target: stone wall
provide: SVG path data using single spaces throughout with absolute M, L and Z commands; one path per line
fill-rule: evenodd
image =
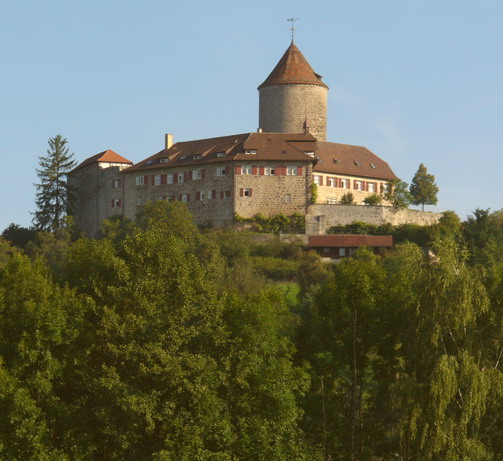
M 301 167 L 302 171 L 301 175 L 244 175 L 236 174 L 235 179 L 235 212 L 241 216 L 248 218 L 260 213 L 267 216 L 281 214 L 290 215 L 294 213 L 305 214 L 309 204 L 312 167 L 310 163 L 302 163 L 291 162 L 283 164 L 275 163 L 276 169 L 290 165 Z M 270 166 L 272 162 L 253 162 L 254 171 L 258 172 L 261 167 Z M 245 196 L 243 192 L 246 188 L 251 191 L 251 196 Z
M 326 140 L 327 104 L 328 89 L 322 86 L 301 84 L 286 84 L 262 87 L 259 91 L 259 128 L 266 132 L 293 133 L 304 133 L 304 123 L 307 118 L 310 128 L 310 133 L 318 139 L 324 141 Z
M 122 215 L 124 199 L 122 185 L 122 176 L 120 172 L 124 167 L 115 166 L 103 168 L 100 163 L 93 163 L 74 172 L 68 175 L 68 184 L 73 189 L 75 198 L 74 205 L 74 219 L 76 227 L 87 235 L 92 237 L 96 236 L 101 226 L 102 220 L 115 215 Z M 118 179 L 118 183 L 113 182 Z
M 325 205 L 318 204 L 310 206 L 306 218 L 306 234 L 314 235 L 319 234 L 325 234 L 327 229 L 336 225 L 347 225 L 356 222 L 365 222 L 370 224 L 379 225 L 387 223 L 394 225 L 409 223 L 421 225 L 430 225 L 438 222 L 442 214 L 431 212 L 422 212 L 418 210 L 405 209 L 398 211 L 394 211 L 392 207 L 380 206 L 352 205 Z

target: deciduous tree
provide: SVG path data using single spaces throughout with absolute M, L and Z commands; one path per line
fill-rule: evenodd
M 412 197 L 411 203 L 415 205 L 422 205 L 422 211 L 424 211 L 424 205 L 437 205 L 438 186 L 435 183 L 435 176 L 427 173 L 427 168 L 421 163 L 415 175 L 412 180 L 410 187 L 410 193 Z

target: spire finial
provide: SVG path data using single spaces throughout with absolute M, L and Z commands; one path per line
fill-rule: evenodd
M 291 32 L 292 44 L 294 40 L 294 34 L 295 30 L 298 30 L 295 27 L 295 21 L 299 20 L 301 18 L 292 17 L 291 18 L 287 18 L 287 22 L 288 21 L 292 23 L 291 29 L 290 27 Z

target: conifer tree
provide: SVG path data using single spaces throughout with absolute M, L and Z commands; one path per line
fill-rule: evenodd
M 410 188 L 410 193 L 412 197 L 412 204 L 422 206 L 422 211 L 424 211 L 424 205 L 437 205 L 437 199 L 438 187 L 435 183 L 435 176 L 427 173 L 427 168 L 421 163 L 412 181 Z
M 64 218 L 67 212 L 68 202 L 68 190 L 66 182 L 66 176 L 75 166 L 77 162 L 73 159 L 73 153 L 69 153 L 69 149 L 67 145 L 68 140 L 59 134 L 54 137 L 49 139 L 49 148 L 45 157 L 39 157 L 39 163 L 40 169 L 36 170 L 41 183 L 36 184 L 37 190 L 35 203 L 37 208 L 34 214 L 33 222 L 36 229 L 45 231 L 58 229 L 62 224 Z

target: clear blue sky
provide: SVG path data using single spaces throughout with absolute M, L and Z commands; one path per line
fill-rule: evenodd
M 295 42 L 309 62 L 329 86 L 328 141 L 364 145 L 387 161 L 398 176 L 409 183 L 421 162 L 435 175 L 440 190 L 438 207 L 427 207 L 432 210 L 455 210 L 463 219 L 478 207 L 495 210 L 503 208 L 503 0 L 426 0 L 335 0 L 203 1 L 22 0 L 2 2 L 0 13 L 0 140 L 1 178 L 0 231 L 12 222 L 29 226 L 33 209 L 38 156 L 45 155 L 48 139 L 59 133 L 66 137 L 78 161 L 109 148 L 136 162 L 162 149 L 164 133 L 174 133 L 175 142 L 256 130 L 258 122 L 258 85 L 265 79 L 290 43 L 288 16 L 299 17 Z

